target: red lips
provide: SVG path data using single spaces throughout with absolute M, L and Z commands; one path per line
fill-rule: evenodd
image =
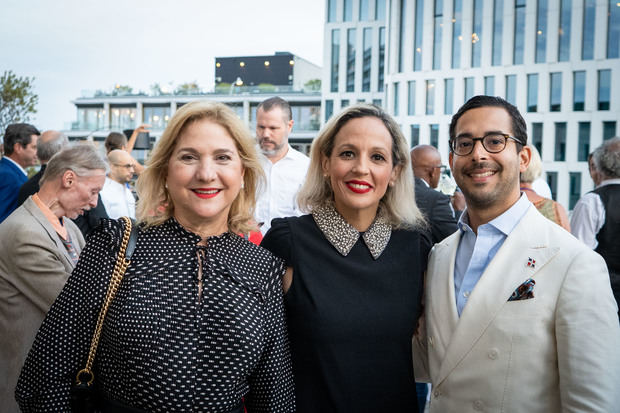
M 212 198 L 216 196 L 220 193 L 221 190 L 216 188 L 197 188 L 192 190 L 195 195 L 202 199 L 207 199 Z
M 356 180 L 346 181 L 346 185 L 352 192 L 361 194 L 369 192 L 372 188 L 372 187 L 368 182 Z

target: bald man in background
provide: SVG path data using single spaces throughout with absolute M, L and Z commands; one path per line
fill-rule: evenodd
M 457 230 L 457 225 L 453 210 L 450 204 L 450 197 L 434 189 L 438 186 L 439 181 L 443 167 L 440 154 L 434 146 L 428 145 L 417 145 L 411 151 L 411 158 L 412 166 L 415 177 L 415 195 L 416 203 L 427 219 L 431 228 L 431 235 L 433 243 L 437 243 L 453 233 Z
M 107 213 L 110 218 L 115 219 L 125 216 L 135 219 L 135 199 L 128 185 L 133 177 L 135 170 L 135 162 L 129 153 L 121 149 L 116 149 L 109 152 L 107 156 L 110 168 L 110 172 L 106 178 L 104 186 L 100 193 L 103 204 Z
M 37 145 L 37 157 L 41 165 L 40 170 L 21 186 L 17 200 L 19 207 L 31 195 L 32 195 L 39 191 L 39 182 L 45 170 L 47 164 L 51 157 L 68 145 L 68 140 L 65 134 L 61 132 L 53 130 L 47 130 L 40 135 Z

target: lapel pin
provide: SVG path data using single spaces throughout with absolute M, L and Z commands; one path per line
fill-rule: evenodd
M 535 268 L 535 265 L 536 261 L 530 257 L 528 257 L 527 267 Z

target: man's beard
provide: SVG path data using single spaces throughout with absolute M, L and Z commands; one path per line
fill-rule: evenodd
M 282 144 L 278 145 L 274 142 L 270 140 L 265 138 L 261 138 L 259 141 L 259 144 L 262 152 L 266 157 L 270 158 L 275 156 L 284 148 L 287 143 L 283 142 Z M 273 145 L 273 149 L 267 149 L 264 147 L 264 143 L 270 143 Z

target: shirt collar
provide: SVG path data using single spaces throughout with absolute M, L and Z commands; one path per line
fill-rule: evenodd
M 368 230 L 361 234 L 342 217 L 332 205 L 325 205 L 313 210 L 312 215 L 314 220 L 327 239 L 341 255 L 347 256 L 360 237 L 360 234 L 372 256 L 376 261 L 385 249 L 391 237 L 391 226 L 384 214 L 380 211 L 371 225 Z
M 27 176 L 27 173 L 25 169 L 20 165 L 8 156 L 4 156 L 5 159 L 11 162 L 16 166 L 19 168 L 22 173 Z
M 525 193 L 521 193 L 521 195 L 516 203 L 503 213 L 486 224 L 484 225 L 489 225 L 495 228 L 504 234 L 509 235 L 514 228 L 525 214 L 531 204 Z M 462 214 L 458 222 L 459 229 L 464 232 L 468 231 L 472 231 L 468 219 L 467 209 L 465 209 Z
M 597 187 L 598 188 L 608 185 L 615 184 L 620 184 L 620 178 L 613 178 L 611 179 L 607 179 L 602 181 Z
M 64 226 L 63 217 L 58 218 L 44 202 L 40 200 L 37 192 L 31 196 L 33 201 L 54 229 L 61 237 L 63 239 L 67 240 L 67 230 Z

